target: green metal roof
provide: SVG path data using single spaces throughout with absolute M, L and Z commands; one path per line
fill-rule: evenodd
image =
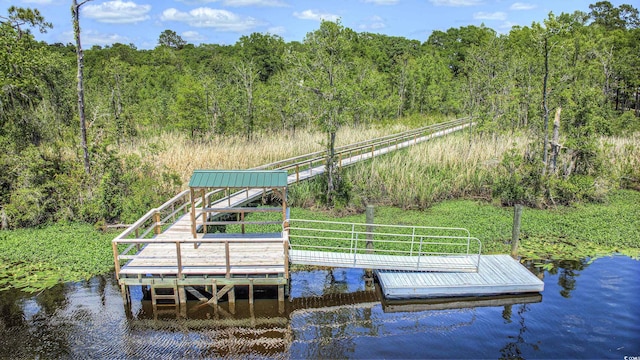
M 287 178 L 287 172 L 283 170 L 275 170 L 271 171 L 265 170 L 195 170 L 190 180 L 189 187 L 205 188 L 265 188 L 286 187 L 288 183 Z

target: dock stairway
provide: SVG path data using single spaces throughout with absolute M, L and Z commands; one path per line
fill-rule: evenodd
M 177 284 L 167 285 L 169 284 L 151 284 L 150 287 L 150 294 L 153 307 L 154 306 L 175 306 L 179 305 L 180 301 L 180 297 L 178 288 Z M 159 294 L 158 290 L 161 290 Z M 162 302 L 158 302 L 159 299 Z M 163 301 L 168 300 L 170 301 Z
M 391 225 L 338 222 L 291 219 L 288 222 L 289 241 L 289 260 L 293 264 L 334 267 L 408 271 L 451 272 L 478 272 L 480 264 L 481 243 L 477 238 L 471 237 L 468 229 L 458 228 Z

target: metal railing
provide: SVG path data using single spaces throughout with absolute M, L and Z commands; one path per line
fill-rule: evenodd
M 314 220 L 290 219 L 284 226 L 288 226 L 291 250 L 317 251 L 319 257 L 327 258 L 321 253 L 326 252 L 344 253 L 353 256 L 354 264 L 360 254 L 388 255 L 402 257 L 414 257 L 415 263 L 419 266 L 424 256 L 450 257 L 466 257 L 471 260 L 476 272 L 480 264 L 481 246 L 480 240 L 471 236 L 467 229 L 460 228 L 414 226 L 374 224 L 322 221 Z

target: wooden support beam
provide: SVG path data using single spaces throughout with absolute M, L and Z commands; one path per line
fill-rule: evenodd
M 183 289 L 185 290 L 200 301 L 205 303 L 209 301 L 209 299 L 197 290 L 191 286 L 184 286 Z
M 182 259 L 181 248 L 181 244 L 180 242 L 176 242 L 176 251 L 177 265 L 177 269 L 178 273 L 177 275 L 179 279 L 182 279 Z
M 230 263 L 230 255 L 229 242 L 227 241 L 225 241 L 225 259 L 226 269 L 226 273 L 225 277 L 228 278 L 232 277 L 231 276 Z
M 193 188 L 190 188 L 191 213 L 190 215 L 191 219 L 191 225 L 192 235 L 194 239 L 197 238 L 196 224 L 196 220 L 195 211 L 196 213 L 195 206 L 195 199 L 194 201 L 195 192 Z
M 203 233 L 206 234 L 207 232 L 207 225 L 208 215 L 204 210 L 207 206 L 206 201 L 206 196 L 205 189 L 203 188 L 199 191 L 201 191 L 201 195 L 202 209 L 203 210 L 202 214 L 202 220 L 203 224 L 202 225 Z
M 186 305 L 187 299 L 187 298 L 184 286 L 178 286 L 177 289 L 178 293 L 178 297 L 180 305 Z
M 130 298 L 129 287 L 126 285 L 122 284 L 121 287 L 121 291 L 123 299 L 124 304 L 130 304 L 131 302 Z
M 115 269 L 115 275 L 117 280 L 119 280 L 120 267 L 119 256 L 119 252 L 117 248 L 117 244 L 116 242 L 112 242 L 112 248 L 114 257 Z
M 253 279 L 250 279 L 249 282 L 248 290 L 248 294 L 249 304 L 253 305 L 254 303 L 254 288 Z
M 212 293 L 212 298 L 206 303 L 216 305 L 218 304 L 217 289 L 217 283 L 215 279 L 213 279 L 212 282 L 212 290 L 211 295 Z
M 215 304 L 217 305 L 220 298 L 229 292 L 234 289 L 234 285 L 225 285 L 223 288 L 218 291 L 214 291 L 212 299 L 211 299 L 206 303 L 211 304 Z M 233 301 L 235 302 L 235 293 L 234 291 L 233 295 L 229 295 L 229 298 L 233 297 Z M 214 287 L 215 285 L 215 279 L 214 281 Z
M 278 301 L 280 302 L 284 302 L 284 293 L 285 295 L 284 289 L 284 285 L 278 285 Z

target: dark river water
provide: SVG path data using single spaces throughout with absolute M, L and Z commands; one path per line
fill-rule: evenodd
M 640 360 L 640 261 L 618 256 L 598 259 L 593 262 L 561 262 L 553 270 L 538 274 L 544 277 L 545 289 L 541 296 L 500 297 L 415 303 L 380 301 L 379 292 L 365 285 L 362 271 L 341 269 L 296 272 L 292 274 L 291 296 L 283 305 L 274 300 L 257 298 L 252 308 L 240 295 L 234 308 L 224 301 L 216 308 L 192 300 L 181 313 L 167 306 L 154 311 L 148 300 L 143 300 L 141 289 L 132 288 L 132 307 L 125 307 L 113 276 L 97 277 L 85 282 L 66 284 L 36 295 L 30 295 L 15 291 L 0 291 L 0 356 L 4 358 L 83 358 L 130 359 L 217 358 L 473 358 L 603 358 Z

